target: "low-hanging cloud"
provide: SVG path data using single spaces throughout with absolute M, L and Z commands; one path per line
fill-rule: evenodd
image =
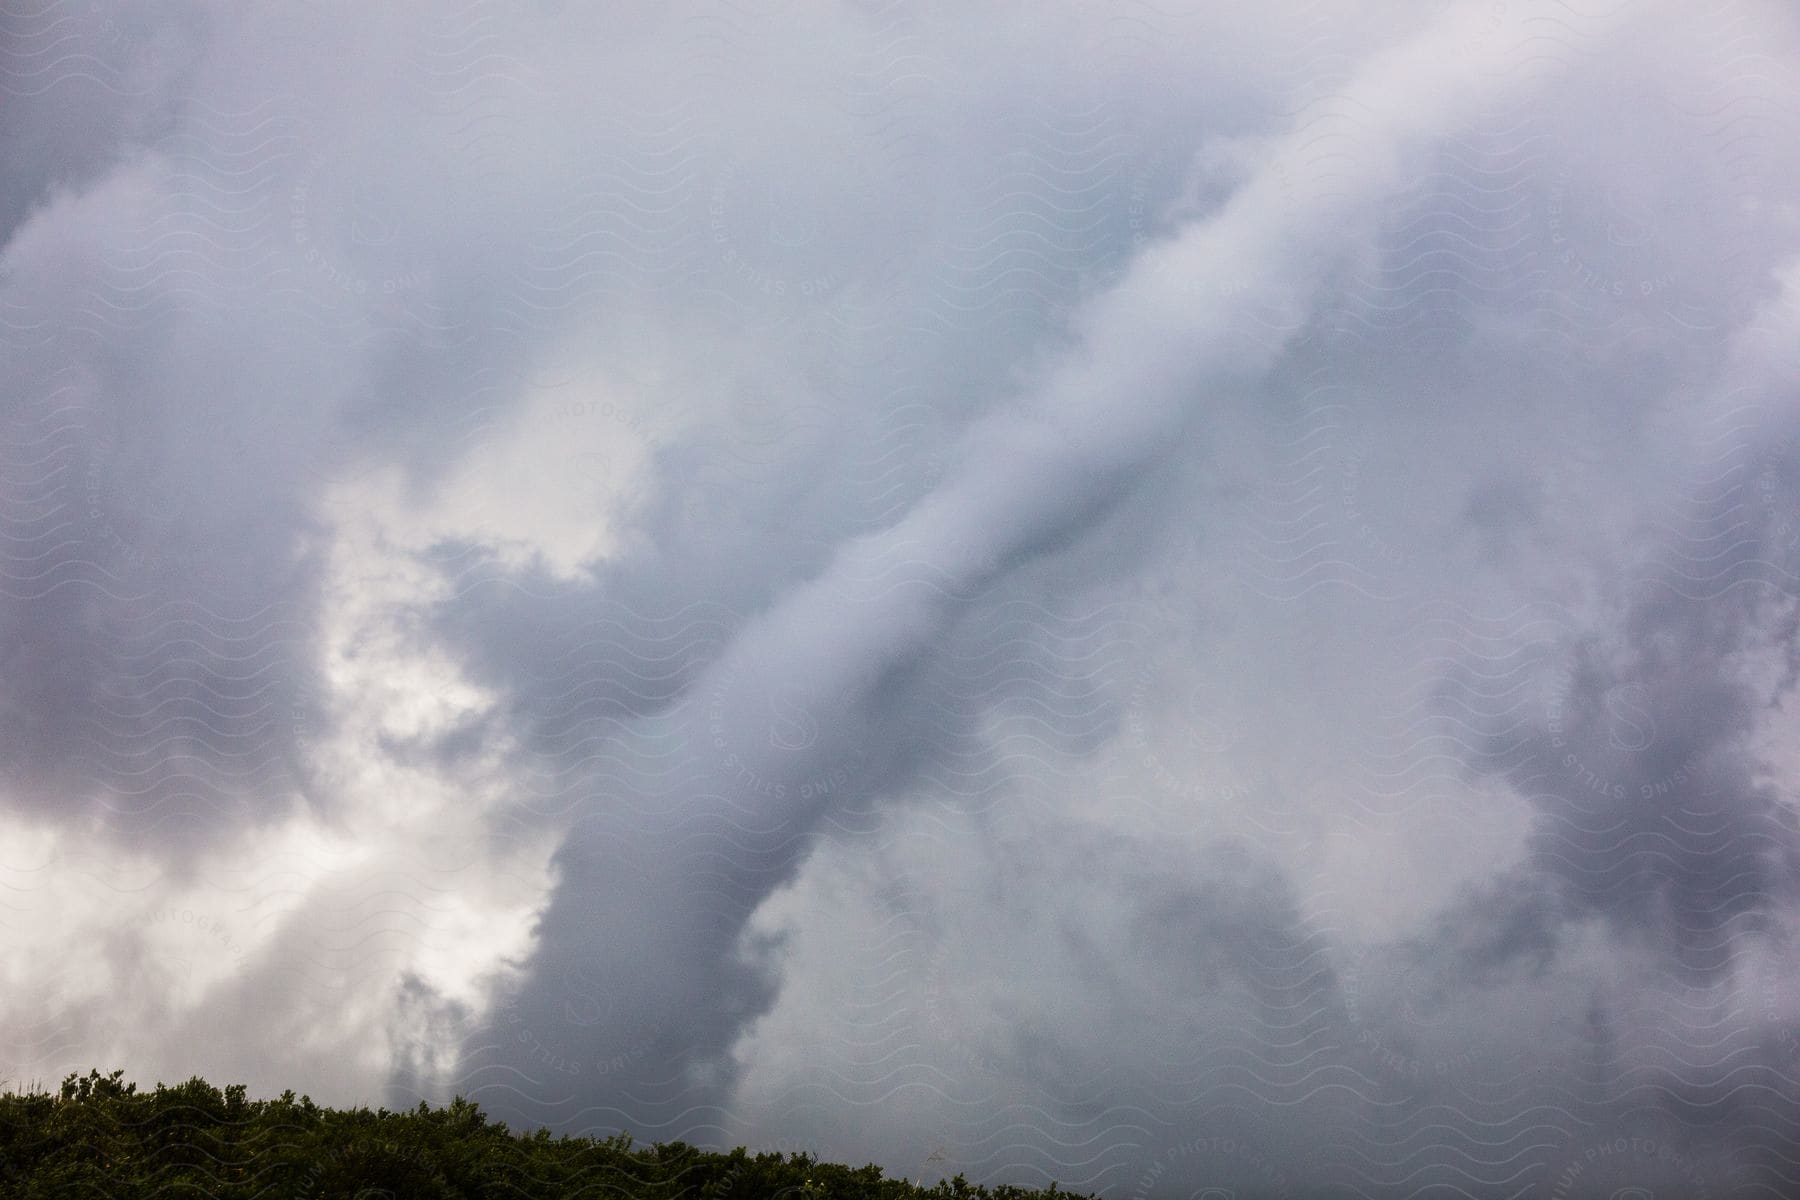
M 1143 250 L 1118 283 L 1074 316 L 1075 343 L 1039 369 L 1043 380 L 977 422 L 953 450 L 949 474 L 891 527 L 849 541 L 820 572 L 748 619 L 671 714 L 608 744 L 603 752 L 632 766 L 604 777 L 579 812 L 580 831 L 558 851 L 559 887 L 539 926 L 534 974 L 479 1048 L 512 1069 L 506 1085 L 538 1102 L 559 1090 L 540 1067 L 606 1061 L 605 1049 L 681 1015 L 680 1032 L 645 1035 L 641 1066 L 592 1085 L 569 1084 L 567 1102 L 607 1100 L 622 1119 L 683 1121 L 729 1094 L 728 1052 L 744 1022 L 767 1008 L 770 987 L 734 958 L 743 922 L 797 868 L 821 814 L 871 782 L 846 776 L 881 755 L 887 722 L 871 712 L 884 690 L 998 574 L 1074 539 L 1220 390 L 1250 386 L 1302 325 L 1337 256 L 1355 249 L 1384 198 L 1414 169 L 1420 148 L 1520 84 L 1516 47 L 1492 42 L 1485 58 L 1466 54 L 1480 17 L 1459 11 L 1439 27 L 1367 64 L 1323 116 L 1273 142 L 1222 208 Z M 619 1006 L 585 1034 L 571 1027 L 566 972 L 605 962 L 621 949 L 651 969 L 612 984 Z M 1356 171 L 1320 149 L 1320 138 L 1357 150 Z M 1245 282 L 1229 294 L 1204 286 L 1221 278 Z M 678 1074 L 678 1047 L 699 1059 Z
M 344 1099 L 469 1093 L 513 1122 L 719 1143 L 807 1145 L 900 1172 L 1063 1183 L 1122 1196 L 1448 1188 L 1609 1195 L 1631 1186 L 1725 1193 L 1791 1176 L 1793 779 L 1794 545 L 1794 21 L 1779 5 L 1437 4 L 1427 13 L 1039 5 L 1032 13 L 850 4 L 800 20 L 791 6 L 299 5 L 265 12 L 199 2 L 154 13 L 126 4 L 5 16 L 0 329 L 6 356 L 0 761 L 19 952 L 83 945 L 54 976 L 8 975 L 13 1073 L 49 1074 L 110 1055 L 141 1074 L 207 1072 Z

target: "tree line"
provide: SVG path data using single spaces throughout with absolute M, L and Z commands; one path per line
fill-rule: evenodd
M 273 1100 L 249 1100 L 241 1083 L 220 1089 L 199 1078 L 142 1092 L 117 1069 L 106 1076 L 93 1069 L 84 1077 L 71 1073 L 54 1093 L 40 1087 L 0 1094 L 0 1195 L 10 1200 L 86 1197 L 108 1200 L 219 1198 L 228 1200 L 557 1200 L 579 1196 L 599 1200 L 1087 1200 L 1075 1192 L 971 1185 L 960 1175 L 927 1187 L 887 1177 L 875 1163 L 856 1168 L 819 1161 L 807 1153 L 706 1151 L 679 1141 L 635 1147 L 629 1132 L 600 1138 L 552 1135 L 547 1129 L 517 1135 L 464 1097 L 436 1109 L 423 1101 L 412 1110 L 322 1107 L 290 1090 Z

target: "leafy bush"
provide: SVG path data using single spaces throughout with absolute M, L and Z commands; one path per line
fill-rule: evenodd
M 0 1095 L 0 1197 L 12 1200 L 89 1197 L 102 1200 L 218 1198 L 240 1200 L 546 1200 L 575 1196 L 635 1200 L 1029 1200 L 1042 1196 L 1083 1200 L 1074 1193 L 969 1185 L 961 1175 L 928 1188 L 885 1177 L 874 1163 L 858 1168 L 820 1162 L 806 1153 L 708 1152 L 679 1141 L 635 1148 L 628 1132 L 604 1138 L 553 1136 L 544 1129 L 519 1137 L 460 1096 L 441 1109 L 422 1103 L 411 1111 L 323 1108 L 289 1090 L 275 1100 L 249 1100 L 242 1084 L 219 1090 L 198 1077 L 142 1093 L 118 1071 L 67 1076 L 56 1094 L 38 1088 Z

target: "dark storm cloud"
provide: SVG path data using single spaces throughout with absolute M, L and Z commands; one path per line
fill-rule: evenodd
M 801 1138 L 896 1170 L 1063 1183 L 1135 1196 L 1419 1190 L 1610 1195 L 1626 1187 L 1732 1188 L 1786 1177 L 1794 1011 L 1791 711 L 1800 434 L 1793 423 L 1795 26 L 1783 8 L 1545 4 L 1353 11 L 857 5 L 803 15 L 795 6 L 104 6 L 6 15 L 0 141 L 0 350 L 6 362 L 0 485 L 0 791 L 36 832 L 9 871 L 57 861 L 122 881 L 110 900 L 43 901 L 98 949 L 6 1020 L 23 1062 L 89 1049 L 208 1061 L 281 1087 L 474 1095 L 512 1121 L 718 1142 Z M 220 910 L 141 929 L 121 913 L 181 884 Z M 135 1047 L 93 1004 L 110 977 L 147 996 Z
M 1738 609 L 1736 602 L 1686 602 L 1665 597 L 1642 605 L 1626 617 L 1621 646 L 1577 645 L 1552 670 L 1547 709 L 1537 728 L 1498 749 L 1509 775 L 1541 811 L 1534 852 L 1543 869 L 1581 908 L 1627 925 L 1648 928 L 1699 969 L 1728 966 L 1731 931 L 1742 917 L 1786 896 L 1792 855 L 1776 789 L 1759 775 L 1749 740 L 1767 703 L 1733 667 L 1754 627 L 1740 610 L 1721 622 L 1722 609 Z
M 1753 342 L 1738 346 L 1725 374 L 1726 417 L 1701 426 L 1707 452 L 1673 502 L 1649 526 L 1650 555 L 1614 580 L 1599 614 L 1572 638 L 1517 649 L 1500 671 L 1472 674 L 1448 693 L 1458 707 L 1477 712 L 1495 729 L 1476 761 L 1507 776 L 1539 812 L 1533 855 L 1548 884 L 1575 909 L 1645 932 L 1692 970 L 1715 973 L 1731 967 L 1735 940 L 1759 929 L 1794 896 L 1795 826 L 1778 767 L 1765 761 L 1756 739 L 1770 713 L 1779 711 L 1793 691 L 1796 624 L 1792 566 L 1782 535 L 1791 520 L 1778 483 L 1792 472 L 1794 401 L 1785 355 L 1769 355 Z M 1792 292 L 1778 291 L 1749 328 L 1774 333 L 1793 327 Z
M 0 178 L 0 241 L 6 240 L 33 209 L 58 189 L 77 189 L 90 183 L 134 143 L 168 129 L 184 71 L 199 49 L 192 13 L 176 9 L 157 16 L 137 6 L 26 9 L 15 6 L 0 15 L 0 60 L 5 62 L 5 112 L 0 115 L 0 141 L 8 168 Z
M 162 182 L 149 170 L 123 171 L 85 195 L 52 201 L 8 246 L 9 288 L 30 307 L 8 327 L 6 658 L 6 754 L 21 798 L 46 811 L 108 810 L 102 829 L 194 839 L 203 829 L 287 805 L 305 776 L 293 735 L 308 713 L 310 605 L 318 574 L 303 501 L 312 484 L 302 462 L 284 457 L 315 435 L 306 416 L 318 379 L 302 384 L 302 351 L 275 312 L 184 312 L 178 266 L 131 261 L 129 228 L 169 222 Z

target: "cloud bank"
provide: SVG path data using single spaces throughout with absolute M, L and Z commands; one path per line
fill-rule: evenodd
M 0 350 L 8 360 L 0 462 L 0 783 L 11 961 L 0 1017 L 14 1079 L 118 1062 L 141 1079 L 203 1073 L 354 1102 L 470 1094 L 513 1124 L 813 1150 L 907 1174 L 1063 1184 L 1116 1196 L 1461 1190 L 1474 1194 L 1783 1191 L 1796 1161 L 1793 742 L 1800 257 L 1794 16 L 1778 4 L 1444 4 L 1417 11 L 1057 5 L 969 12 L 932 4 L 579 6 L 48 6 L 0 18 Z

